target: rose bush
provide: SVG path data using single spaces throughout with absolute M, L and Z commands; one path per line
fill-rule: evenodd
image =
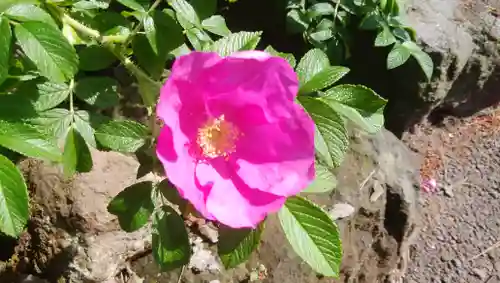
M 344 38 L 345 19 L 356 19 L 357 10 L 367 19 L 376 19 L 377 45 L 395 45 L 388 56 L 389 67 L 399 66 L 412 55 L 424 68 L 426 74 L 431 75 L 432 63 L 411 39 L 394 39 L 391 33 L 402 35 L 407 28 L 399 23 L 397 1 L 353 1 L 354 11 L 339 1 L 333 6 L 327 1 L 281 1 L 282 13 L 273 18 L 280 33 L 286 34 L 285 21 L 298 23 L 305 38 L 316 47 L 293 54 L 279 52 L 269 45 L 269 35 L 261 42 L 262 31 L 232 31 L 221 14 L 233 12 L 231 4 L 215 0 L 66 0 L 0 0 L 0 234 L 0 238 L 18 237 L 25 231 L 30 215 L 29 192 L 22 173 L 15 163 L 22 158 L 36 158 L 60 164 L 67 178 L 93 170 L 92 151 L 109 150 L 135 155 L 141 164 L 137 173 L 137 180 L 148 174 L 155 175 L 154 181 L 140 181 L 125 188 L 109 202 L 108 212 L 116 216 L 122 229 L 129 232 L 152 227 L 152 254 L 164 272 L 189 264 L 192 254 L 190 240 L 196 231 L 191 230 L 191 205 L 219 229 L 218 255 L 225 268 L 232 268 L 244 262 L 258 247 L 267 216 L 275 212 L 284 233 L 294 251 L 318 273 L 334 277 L 339 275 L 342 252 L 339 228 L 326 211 L 307 199 L 309 193 L 328 193 L 336 187 L 334 169 L 341 164 L 349 145 L 348 127 L 357 127 L 370 134 L 378 132 L 384 123 L 383 113 L 386 101 L 368 87 L 354 84 L 337 84 L 350 71 L 348 67 L 330 65 L 342 44 L 335 44 L 339 34 Z M 245 1 L 260 10 L 259 1 Z M 350 11 L 355 13 L 349 17 L 342 16 Z M 163 125 L 158 132 L 158 117 Z
M 255 227 L 270 213 L 278 211 L 283 205 L 287 197 L 298 193 L 309 185 L 314 179 L 314 122 L 295 100 L 299 87 L 297 75 L 286 60 L 260 51 L 237 52 L 222 59 L 217 53 L 195 52 L 179 57 L 173 65 L 171 74 L 161 91 L 157 112 L 165 125 L 158 139 L 157 154 L 164 166 L 168 179 L 176 186 L 183 197 L 189 200 L 204 217 L 215 220 L 234 228 Z

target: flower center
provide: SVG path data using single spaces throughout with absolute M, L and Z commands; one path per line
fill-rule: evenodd
M 198 131 L 197 142 L 201 149 L 204 156 L 211 158 L 215 158 L 221 156 L 225 157 L 234 152 L 236 148 L 235 143 L 240 134 L 239 130 L 230 122 L 226 121 L 224 115 L 222 115 L 216 119 L 212 118 L 203 126 Z

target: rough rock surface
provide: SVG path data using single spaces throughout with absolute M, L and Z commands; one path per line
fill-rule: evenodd
M 433 105 L 438 104 L 438 111 L 433 119 L 440 119 L 442 115 L 469 116 L 487 107 L 497 104 L 500 100 L 495 91 L 500 85 L 500 58 L 498 48 L 500 33 L 500 24 L 496 10 L 500 8 L 500 1 L 491 0 L 481 1 L 466 1 L 460 0 L 444 1 L 434 0 L 418 1 L 414 0 L 408 6 L 409 22 L 416 30 L 421 42 L 432 56 L 436 67 L 434 79 L 423 94 Z
M 499 53 L 500 23 L 498 19 L 500 8 L 500 1 L 496 0 L 410 0 L 399 2 L 406 3 L 406 22 L 416 30 L 419 43 L 432 59 L 436 68 L 429 83 L 415 60 L 411 58 L 401 67 L 387 71 L 386 58 L 391 48 L 373 48 L 373 39 L 370 33 L 361 32 L 355 39 L 352 52 L 351 73 L 352 82 L 368 85 L 381 95 L 390 99 L 385 111 L 386 127 L 400 137 L 406 131 L 428 118 L 437 123 L 444 117 L 450 115 L 462 117 L 470 115 L 500 102 L 500 98 L 494 91 L 500 87 L 500 57 Z
M 354 209 L 354 213 L 338 221 L 341 229 L 345 255 L 342 267 L 342 282 L 360 282 L 371 283 L 388 278 L 399 278 L 405 272 L 409 245 L 417 229 L 419 218 L 418 202 L 419 194 L 419 159 L 400 141 L 390 132 L 384 130 L 374 137 L 367 137 L 357 133 L 353 139 L 352 149 L 339 169 L 338 173 L 339 185 L 335 191 L 326 195 L 311 195 L 307 196 L 328 209 L 339 203 L 349 203 Z M 308 266 L 300 260 L 288 244 L 275 217 L 271 217 L 267 222 L 260 248 L 247 263 L 229 271 L 218 272 L 198 270 L 194 272 L 190 269 L 184 272 L 183 282 L 208 282 L 218 280 L 223 283 L 234 282 L 247 282 L 256 271 L 263 276 L 262 282 L 279 282 L 296 283 L 319 282 L 335 282 L 334 278 L 322 278 L 310 270 Z M 152 280 L 156 282 L 177 282 L 180 272 L 161 274 L 149 255 L 133 263 L 133 269 L 148 282 Z
M 25 243 L 19 245 L 17 255 L 28 262 L 18 264 L 18 269 L 37 274 L 53 282 L 61 277 L 66 277 L 72 282 L 114 282 L 114 277 L 123 269 L 127 267 L 127 261 L 146 251 L 150 245 L 150 228 L 145 227 L 133 233 L 127 233 L 121 230 L 115 217 L 107 212 L 107 205 L 112 198 L 126 187 L 136 182 L 135 177 L 139 164 L 135 159 L 118 153 L 93 151 L 94 166 L 92 172 L 78 175 L 72 180 L 64 180 L 62 173 L 60 168 L 40 161 L 25 160 L 22 165 L 32 192 L 33 216 L 28 225 L 28 232 L 23 236 Z

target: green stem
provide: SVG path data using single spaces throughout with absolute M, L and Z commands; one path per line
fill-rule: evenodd
M 138 33 L 143 26 L 143 21 L 141 20 L 133 30 L 131 33 L 124 42 L 124 45 L 127 46 L 135 35 Z M 161 2 L 161 0 L 156 0 L 150 7 L 147 12 L 147 14 L 148 14 L 154 10 Z
M 74 80 L 73 78 L 70 82 L 69 88 L 68 92 L 69 91 L 69 110 L 72 116 L 74 113 L 74 100 L 73 96 L 74 92 Z
M 338 0 L 335 6 L 334 15 L 334 19 L 333 24 L 335 28 L 336 20 L 337 22 L 338 9 L 340 5 L 340 2 L 343 0 Z
M 72 27 L 76 30 L 88 36 L 101 40 L 101 35 L 99 31 L 93 29 L 88 27 L 77 21 L 68 15 L 64 13 L 62 13 L 62 20 L 65 24 L 66 23 Z

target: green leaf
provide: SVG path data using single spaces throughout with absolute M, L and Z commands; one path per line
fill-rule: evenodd
M 158 54 L 157 39 L 156 41 L 157 35 L 156 27 L 154 21 L 154 20 L 152 16 L 147 15 L 143 17 L 143 25 L 146 36 L 154 53 Z
M 93 18 L 91 23 L 92 27 L 100 31 L 102 35 L 122 35 L 126 36 L 126 35 L 130 34 L 131 24 L 123 15 L 115 12 L 109 11 L 103 11 Z
M 193 7 L 195 9 L 196 13 L 201 20 L 203 20 L 215 14 L 217 7 L 217 0 L 191 0 L 190 3 Z
M 31 126 L 21 123 L 11 123 L 0 120 L 0 145 L 11 150 L 22 154 L 28 157 L 44 159 L 57 162 L 61 160 L 61 153 L 55 141 L 35 129 Z
M 348 68 L 340 66 L 329 66 L 324 69 L 315 75 L 306 83 L 300 88 L 299 93 L 302 94 L 306 94 L 314 92 L 320 90 L 324 89 L 332 85 L 347 74 L 350 70 Z
M 402 44 L 410 53 L 417 61 L 420 66 L 424 72 L 429 81 L 432 77 L 434 66 L 432 59 L 426 52 L 422 51 L 420 47 L 416 44 L 414 42 L 408 41 Z
M 258 248 L 261 236 L 264 229 L 264 221 L 255 229 L 235 229 L 222 225 L 219 228 L 219 240 L 217 244 L 219 256 L 226 269 L 234 268 L 248 259 L 251 254 Z
M 388 46 L 396 42 L 396 39 L 391 32 L 389 28 L 383 28 L 377 35 L 376 39 L 375 40 L 374 46 L 379 47 L 383 47 Z
M 335 11 L 335 9 L 333 5 L 328 3 L 318 3 L 311 6 L 308 10 L 308 16 L 311 18 L 315 18 L 321 16 L 333 15 Z
M 74 127 L 82 136 L 89 145 L 95 148 L 96 146 L 95 131 L 94 129 L 99 127 L 102 124 L 110 120 L 108 117 L 100 115 L 94 112 L 89 113 L 89 112 L 83 110 L 79 110 L 74 112 Z
M 147 76 L 141 73 L 137 73 L 136 76 L 138 82 L 139 92 L 141 95 L 143 102 L 145 106 L 150 107 L 156 104 L 160 93 L 161 85 L 160 83 L 153 80 Z
M 375 11 L 366 15 L 363 19 L 360 24 L 360 29 L 367 30 L 375 30 L 379 28 L 383 22 L 383 18 L 379 15 L 377 11 Z
M 392 31 L 393 35 L 401 41 L 411 41 L 411 36 L 407 30 L 403 28 L 394 28 Z
M 309 18 L 302 11 L 293 9 L 288 12 L 286 17 L 287 31 L 291 33 L 301 33 L 307 30 L 309 26 Z
M 233 33 L 227 36 L 216 41 L 211 48 L 211 50 L 217 52 L 221 56 L 227 56 L 237 51 L 246 50 L 251 50 L 255 49 L 260 40 L 262 32 L 246 32 L 242 31 L 244 32 Z
M 307 96 L 299 96 L 298 99 L 316 124 L 315 143 L 316 152 L 329 167 L 334 167 L 339 166 L 343 159 L 348 147 L 348 138 L 343 119 L 325 103 L 319 99 Z
M 4 0 L 0 1 L 0 13 L 4 12 L 12 6 L 20 4 L 38 4 L 38 0 Z
M 151 198 L 151 194 L 153 189 L 153 183 L 149 181 L 145 181 L 143 182 L 137 183 L 126 188 L 111 200 L 107 208 L 108 212 L 118 217 L 120 227 L 127 232 L 132 232 L 138 230 L 146 224 L 154 210 L 154 205 Z
M 342 255 L 342 250 L 338 227 L 331 219 L 326 212 L 311 202 L 303 198 L 295 196 L 288 198 L 284 206 L 278 213 L 281 225 L 284 231 L 285 235 L 295 252 L 317 272 L 325 276 L 334 277 L 338 277 Z
M 9 66 L 9 62 L 11 54 L 11 47 L 12 33 L 7 19 L 1 16 L 0 17 L 0 85 L 5 81 L 8 76 Z
M 77 2 L 76 1 L 73 5 L 73 8 L 77 10 L 84 10 L 103 9 L 108 9 L 109 5 L 109 1 L 89 0 L 82 0 Z
M 335 176 L 328 167 L 316 162 L 315 167 L 316 172 L 314 181 L 302 192 L 305 193 L 324 193 L 329 192 L 336 188 L 337 184 L 337 180 Z
M 404 46 L 399 44 L 395 44 L 393 48 L 388 55 L 387 60 L 387 68 L 389 69 L 393 69 L 402 65 L 407 61 L 410 56 L 410 51 Z
M 16 166 L 8 159 L 4 156 L 0 154 L 0 231 L 9 236 L 14 237 L 18 237 L 22 232 L 29 218 L 29 210 L 28 193 L 26 184 L 22 174 Z
M 189 263 L 191 252 L 188 235 L 184 224 L 184 220 L 171 208 L 167 206 L 163 206 L 162 209 L 157 211 L 153 216 L 153 222 L 152 226 L 153 230 L 152 235 L 152 244 L 153 256 L 155 260 L 159 265 L 162 271 L 168 271 L 180 267 Z
M 147 71 L 152 78 L 159 79 L 164 71 L 166 60 L 167 60 L 168 52 L 165 54 L 156 54 L 153 50 L 148 40 L 145 35 L 138 35 L 134 36 L 132 43 L 132 47 L 134 54 L 137 58 L 138 63 L 140 67 Z
M 112 78 L 106 77 L 87 77 L 78 81 L 75 88 L 75 92 L 76 96 L 84 101 L 90 105 L 103 109 L 112 107 L 117 105 L 119 101 L 118 88 L 118 82 Z
M 41 8 L 37 6 L 28 4 L 18 4 L 11 7 L 5 11 L 5 15 L 11 19 L 22 22 L 31 21 L 43 22 L 48 24 L 54 27 L 54 28 L 58 28 L 57 24 L 51 16 L 51 15 L 46 12 Z
M 185 43 L 183 44 L 174 50 L 172 50 L 169 54 L 175 57 L 179 57 L 180 56 L 189 54 L 191 51 L 191 50 Z
M 225 20 L 222 16 L 216 15 L 215 15 L 202 21 L 201 26 L 206 30 L 214 34 L 222 36 L 228 36 L 231 32 L 228 28 L 226 24 Z
M 64 139 L 72 122 L 73 122 L 73 117 L 69 111 L 69 110 L 61 108 L 55 108 L 47 111 L 41 112 L 38 117 L 30 120 L 30 123 L 40 127 L 38 129 L 45 132 L 51 136 L 57 139 Z
M 185 198 L 181 197 L 177 189 L 174 185 L 170 183 L 168 179 L 164 179 L 158 184 L 158 188 L 159 188 L 162 195 L 166 200 L 173 204 L 178 206 L 180 211 L 185 211 L 187 206 L 189 204 L 187 200 Z M 151 156 L 148 158 L 151 159 Z
M 186 31 L 186 36 L 193 49 L 198 51 L 201 50 L 202 50 L 202 43 L 198 37 L 197 34 L 199 34 L 201 31 L 199 29 L 195 28 L 191 28 L 187 30 Z
M 159 79 L 164 71 L 166 62 L 170 52 L 182 45 L 184 42 L 184 37 L 182 29 L 176 21 L 170 14 L 174 12 L 170 10 L 165 10 L 163 11 L 155 11 L 152 15 L 157 30 L 162 32 L 156 32 L 156 40 L 158 51 L 157 53 L 153 50 L 149 42 L 144 35 L 137 35 L 132 42 L 132 48 L 140 66 L 144 69 L 155 79 Z
M 144 145 L 149 134 L 148 128 L 141 124 L 130 120 L 124 120 L 122 121 L 111 121 L 100 126 L 97 130 L 95 134 L 97 141 L 104 146 L 110 149 L 121 152 L 134 152 Z
M 134 0 L 118 0 L 116 1 L 127 7 L 133 10 L 141 12 L 146 12 L 143 6 L 138 3 Z
M 78 58 L 74 49 L 65 38 L 61 31 L 46 23 L 40 22 L 24 22 L 15 26 L 15 33 L 18 43 L 28 58 L 33 61 L 42 75 L 56 82 L 64 82 L 72 78 L 78 70 Z
M 376 93 L 373 90 L 361 85 L 339 85 L 327 91 L 320 99 L 337 112 L 363 130 L 369 133 L 376 133 L 383 127 L 384 121 L 383 111 L 387 101 Z
M 362 85 L 354 85 L 344 84 L 342 85 L 336 86 L 327 91 L 324 96 L 321 97 L 321 100 L 328 101 L 334 100 L 342 103 L 357 110 L 371 113 L 375 113 L 379 111 L 384 108 L 387 102 L 384 98 L 380 97 L 376 92 L 369 88 Z
M 77 172 L 82 173 L 91 171 L 93 166 L 92 156 L 86 142 L 80 134 L 73 128 L 71 128 L 66 137 L 63 155 L 64 175 L 68 178 L 72 176 Z
M 326 41 L 330 39 L 334 36 L 334 32 L 330 29 L 327 29 L 323 30 L 318 30 L 308 35 L 313 40 L 317 42 L 321 42 Z
M 268 46 L 264 51 L 274 56 L 276 56 L 280 57 L 284 59 L 289 63 L 292 68 L 295 68 L 296 64 L 296 60 L 293 54 L 289 53 L 287 53 L 279 52 L 272 47 L 273 46 Z
M 303 56 L 298 65 L 296 70 L 299 78 L 300 83 L 301 87 L 311 80 L 314 76 L 330 66 L 329 60 L 327 55 L 323 51 L 319 49 L 311 49 Z
M 118 60 L 107 48 L 97 45 L 90 45 L 92 46 L 85 47 L 78 51 L 78 55 L 80 60 L 79 64 L 79 68 L 84 71 L 95 71 L 105 69 Z
M 182 19 L 195 26 L 200 26 L 200 20 L 196 12 L 191 4 L 184 0 L 170 0 L 170 4 L 177 14 L 177 17 L 181 17 Z M 186 28 L 186 26 L 183 27 Z
M 44 111 L 55 107 L 65 101 L 68 96 L 70 92 L 69 86 L 63 83 L 57 83 L 45 80 L 41 81 L 38 80 L 34 81 L 29 81 L 22 84 L 15 92 L 16 95 L 27 97 L 29 99 L 30 99 L 34 109 L 38 112 Z

